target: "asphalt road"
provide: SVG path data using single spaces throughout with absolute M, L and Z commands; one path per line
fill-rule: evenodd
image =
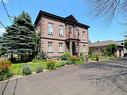
M 127 95 L 127 62 L 123 61 L 119 62 L 115 62 L 102 64 L 98 63 L 91 63 L 80 65 L 70 66 L 66 66 L 61 68 L 57 70 L 45 72 L 21 78 L 10 80 L 4 82 L 0 82 L 0 95 Z

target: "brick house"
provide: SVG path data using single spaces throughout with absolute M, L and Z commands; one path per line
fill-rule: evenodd
M 112 40 L 108 40 L 106 41 L 102 41 L 91 43 L 89 44 L 89 48 L 91 48 L 94 54 L 103 55 L 103 49 L 107 46 L 113 44 L 117 47 L 116 48 L 114 55 L 117 57 L 123 57 L 124 55 L 124 48 L 122 44 Z
M 41 50 L 45 52 L 46 52 L 49 57 L 57 57 L 63 54 L 63 52 L 69 52 L 73 55 L 74 55 L 78 56 L 80 53 L 81 52 L 85 55 L 89 54 L 88 53 L 88 30 L 89 26 L 78 22 L 74 17 L 74 16 L 71 15 L 64 18 L 64 17 L 57 16 L 53 14 L 42 11 L 40 11 L 36 19 L 34 25 L 35 23 L 36 32 L 41 34 Z

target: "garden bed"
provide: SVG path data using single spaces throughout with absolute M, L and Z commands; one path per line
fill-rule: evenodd
M 84 60 L 82 56 L 78 57 L 74 56 L 69 55 L 71 54 L 65 53 L 64 56 L 63 54 L 59 60 L 51 60 L 53 59 L 45 60 L 41 60 L 33 59 L 33 61 L 32 62 L 20 63 L 11 63 L 9 60 L 3 59 L 0 61 L 3 65 L 1 66 L 2 68 L 0 72 L 2 75 L 1 74 L 2 78 L 1 77 L 0 81 L 5 80 L 11 77 L 15 78 L 13 77 L 18 76 L 16 77 L 20 76 L 19 77 L 30 75 L 35 73 L 39 73 L 44 71 L 48 71 L 55 70 L 63 66 L 68 65 L 79 64 L 83 64 L 84 62 Z M 6 66 L 7 64 L 7 68 L 5 68 Z M 8 64 L 9 62 L 9 66 Z M 7 70 L 7 74 L 6 72 Z M 8 75 L 9 74 L 11 75 Z

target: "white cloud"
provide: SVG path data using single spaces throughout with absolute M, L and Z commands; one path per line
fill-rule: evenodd
M 5 29 L 4 28 L 0 28 L 0 35 L 1 37 L 4 32 L 5 34 Z
M 8 0 L 3 0 L 5 3 L 8 3 Z M 0 0 L 1 3 L 2 0 L 1 0 Z

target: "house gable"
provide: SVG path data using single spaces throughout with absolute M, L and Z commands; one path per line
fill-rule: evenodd
M 42 11 L 40 11 L 35 21 L 34 25 L 36 26 L 42 16 L 43 16 L 55 19 L 69 24 L 73 24 L 83 28 L 88 29 L 89 27 L 89 26 L 78 22 L 73 15 L 68 16 L 64 18 L 53 14 Z
M 78 22 L 73 15 L 69 15 L 71 16 L 68 16 L 65 18 L 67 22 L 78 23 Z

